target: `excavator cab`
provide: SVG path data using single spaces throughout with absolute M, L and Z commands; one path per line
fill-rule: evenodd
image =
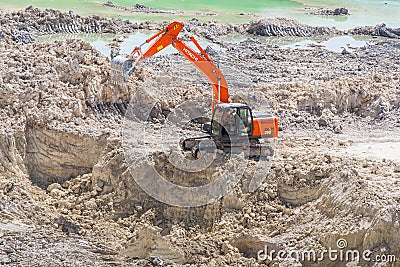
M 211 123 L 211 136 L 220 140 L 225 141 L 234 139 L 247 138 L 252 135 L 253 131 L 253 118 L 251 110 L 247 105 L 238 103 L 226 103 L 222 104 L 217 104 L 214 111 L 213 116 Z

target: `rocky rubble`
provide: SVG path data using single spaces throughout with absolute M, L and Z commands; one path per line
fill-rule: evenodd
M 305 37 L 335 34 L 341 34 L 341 32 L 335 29 L 326 27 L 314 27 L 301 24 L 293 20 L 282 18 L 277 18 L 273 19 L 265 19 L 254 21 L 248 23 L 235 25 L 233 24 L 222 24 L 215 22 L 202 22 L 196 19 L 191 20 L 185 24 L 185 28 L 189 31 L 218 43 L 220 35 L 237 34 L 250 34 L 262 36 L 277 36 L 281 37 L 286 36 L 292 36 Z
M 280 138 L 275 148 L 276 154 L 269 169 L 263 169 L 264 183 L 253 193 L 248 189 L 256 163 L 251 161 L 231 194 L 216 202 L 193 209 L 170 206 L 152 198 L 138 186 L 126 160 L 120 131 L 129 99 L 142 87 L 164 98 L 153 110 L 145 127 L 157 136 L 168 114 L 186 99 L 210 98 L 209 85 L 182 57 L 172 54 L 150 59 L 139 68 L 123 88 L 108 82 L 110 61 L 84 41 L 72 40 L 20 45 L 6 40 L 0 42 L 0 120 L 2 124 L 0 134 L 0 264 L 22 265 L 49 264 L 89 265 L 176 266 L 271 266 L 279 261 L 257 261 L 257 252 L 267 246 L 274 249 L 319 250 L 335 245 L 339 238 L 346 238 L 349 248 L 399 256 L 399 163 L 386 160 L 362 159 L 344 154 L 343 149 L 351 145 L 348 139 L 372 135 L 397 137 L 400 124 L 400 71 L 398 43 L 394 41 L 373 41 L 363 49 L 355 49 L 352 54 L 333 53 L 320 48 L 309 50 L 285 50 L 249 39 L 239 44 L 226 43 L 225 49 L 213 55 L 227 77 L 231 90 L 231 99 L 249 99 L 249 92 L 254 92 L 257 98 L 266 98 L 272 112 L 279 115 L 281 124 Z M 150 159 L 155 168 L 172 182 L 187 186 L 207 183 L 227 167 L 223 159 L 207 171 L 188 175 L 168 162 L 166 152 L 159 151 L 148 133 L 145 147 L 151 150 Z M 227 27 L 216 24 L 204 24 L 194 20 L 186 25 L 200 25 L 199 30 L 214 36 Z M 337 266 L 340 262 L 301 262 L 288 263 L 306 266 Z M 15 26 L 23 13 L 42 14 L 34 8 L 15 16 Z M 164 89 L 164 77 L 173 77 L 173 86 Z M 144 107 L 148 104 L 146 96 L 140 96 L 136 104 Z M 205 113 L 210 108 L 208 103 L 199 103 L 198 108 Z M 230 26 L 229 31 L 246 32 L 245 28 Z M 13 21 L 9 14 L 2 19 Z M 39 19 L 33 16 L 31 22 Z
M 51 9 L 42 10 L 37 8 L 29 7 L 24 10 L 11 12 L 1 11 L 1 24 L 2 26 L 0 32 L 2 36 L 10 38 L 17 42 L 28 43 L 34 41 L 34 37 L 46 34 L 55 34 L 60 33 L 67 34 L 90 33 L 129 33 L 139 28 L 138 24 L 132 23 L 126 20 L 124 21 L 120 19 L 110 19 L 102 18 L 98 16 L 82 17 L 76 14 L 71 11 L 67 13 Z
M 97 158 L 105 145 L 107 137 L 112 130 L 98 123 L 96 116 L 106 110 L 119 114 L 119 110 L 110 102 L 118 104 L 126 101 L 127 91 L 124 91 L 125 96 L 118 96 L 118 89 L 108 82 L 107 78 L 99 78 L 100 73 L 108 73 L 109 69 L 105 65 L 108 60 L 104 58 L 88 44 L 80 41 L 69 40 L 65 42 L 54 43 L 51 48 L 46 44 L 34 43 L 24 47 L 0 43 L 3 55 L 0 64 L 4 70 L 0 93 L 0 101 L 2 109 L 2 120 L 5 124 L 1 131 L 5 134 L 18 136 L 17 146 L 24 146 L 23 157 L 29 173 L 33 181 L 42 186 L 46 186 L 47 181 L 62 182 L 70 178 L 90 171 L 94 164 L 93 159 Z M 93 127 L 87 127 L 85 123 L 99 126 Z M 55 156 L 52 160 L 48 160 L 49 155 Z M 110 91 L 116 91 L 111 98 Z M 63 95 L 58 91 L 62 87 Z M 118 120 L 118 116 L 114 116 L 113 120 Z
M 393 28 L 387 27 L 384 23 L 382 24 L 374 26 L 376 27 L 367 26 L 361 27 L 357 27 L 349 31 L 349 33 L 353 34 L 368 35 L 377 36 L 381 36 L 391 38 L 396 38 L 396 39 L 400 38 L 400 28 Z
M 350 15 L 350 14 L 347 8 L 342 7 L 340 8 L 331 9 L 323 8 L 316 8 L 311 12 L 310 13 L 314 15 L 334 16 L 346 15 Z
M 306 37 L 322 35 L 334 34 L 338 32 L 333 29 L 326 27 L 313 27 L 305 25 L 302 25 L 292 20 L 288 20 L 283 18 L 281 18 L 274 20 L 262 20 L 251 23 L 248 25 L 246 31 L 251 34 L 263 36 L 295 36 Z

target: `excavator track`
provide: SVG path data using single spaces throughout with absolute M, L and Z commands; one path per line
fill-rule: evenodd
M 247 140 L 231 142 L 222 142 L 214 141 L 210 135 L 203 136 L 186 138 L 181 139 L 180 144 L 182 150 L 187 151 L 191 151 L 192 155 L 196 159 L 200 157 L 200 154 L 209 153 L 214 153 L 218 150 L 225 154 L 236 154 L 245 153 L 245 155 L 248 159 L 259 160 L 267 160 L 274 155 L 274 149 L 270 144 L 266 143 L 260 143 L 259 140 Z

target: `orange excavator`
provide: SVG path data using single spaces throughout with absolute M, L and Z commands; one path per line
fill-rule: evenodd
M 176 49 L 196 67 L 201 72 L 206 76 L 210 83 L 213 91 L 212 107 L 212 117 L 211 121 L 203 125 L 203 130 L 207 135 L 182 139 L 179 144 L 183 150 L 191 150 L 194 157 L 199 158 L 203 153 L 212 152 L 216 149 L 220 150 L 226 153 L 246 153 L 248 158 L 256 160 L 265 159 L 269 156 L 273 156 L 273 148 L 264 140 L 278 137 L 278 119 L 270 114 L 257 112 L 253 112 L 249 106 L 243 103 L 229 103 L 229 98 L 227 81 L 221 71 L 217 68 L 212 59 L 202 48 L 192 35 L 190 39 L 199 51 L 197 52 L 183 42 L 178 36 L 184 26 L 182 22 L 173 22 L 156 34 L 145 41 L 141 46 L 137 47 L 127 56 L 119 55 L 113 58 L 111 64 L 111 81 L 118 83 L 125 82 L 128 78 L 136 69 L 136 67 L 140 61 L 154 55 L 170 45 Z M 147 43 L 151 43 L 143 53 L 140 47 Z M 210 140 L 211 142 L 203 141 Z

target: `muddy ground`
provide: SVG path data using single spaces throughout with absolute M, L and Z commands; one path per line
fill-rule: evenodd
M 195 186 L 208 183 L 229 166 L 224 158 L 207 170 L 199 173 L 185 174 L 168 162 L 166 153 L 158 150 L 155 141 L 167 115 L 188 99 L 211 98 L 209 84 L 181 55 L 171 54 L 149 59 L 141 65 L 125 86 L 115 85 L 109 81 L 110 60 L 82 40 L 72 40 L 38 43 L 26 36 L 72 31 L 104 31 L 125 33 L 143 29 L 156 30 L 160 25 L 144 23 L 131 28 L 128 22 L 98 18 L 76 20 L 73 14 L 30 9 L 3 16 L 0 65 L 0 210 L 0 264 L 15 266 L 182 266 L 358 266 L 397 266 L 396 264 L 352 260 L 350 263 L 326 259 L 318 261 L 257 260 L 257 253 L 264 248 L 321 251 L 325 248 L 337 248 L 337 239 L 347 240 L 346 249 L 370 250 L 373 259 L 376 255 L 394 255 L 400 259 L 400 160 L 398 156 L 400 125 L 400 44 L 397 39 L 369 41 L 364 47 L 336 53 L 317 46 L 309 50 L 288 50 L 254 40 L 251 34 L 281 30 L 296 34 L 298 27 L 309 35 L 334 33 L 330 30 L 298 25 L 290 29 L 286 23 L 296 23 L 279 18 L 274 23 L 284 25 L 275 29 L 265 22 L 234 26 L 215 23 L 188 22 L 189 29 L 221 45 L 221 50 L 206 49 L 219 64 L 231 88 L 231 99 L 248 99 L 251 94 L 268 103 L 268 109 L 280 119 L 280 134 L 270 166 L 263 171 L 265 180 L 255 192 L 249 192 L 249 185 L 256 163 L 250 162 L 231 194 L 216 202 L 197 208 L 180 208 L 161 203 L 144 192 L 135 182 L 135 174 L 125 159 L 123 137 L 124 119 L 131 97 L 136 95 L 137 104 L 145 106 L 150 102 L 145 91 L 164 96 L 151 113 L 151 122 L 144 123 L 149 133 L 144 146 L 150 149 L 154 167 L 168 179 L 180 185 Z M 230 28 L 248 39 L 238 44 L 221 40 L 224 34 L 231 33 Z M 209 111 L 209 101 L 194 105 L 205 114 Z M 193 125 L 180 132 L 184 135 L 199 126 Z M 26 21 L 39 21 L 31 25 L 21 22 L 21 16 Z M 41 17 L 40 12 L 47 13 L 40 22 L 35 16 Z M 92 27 L 83 29 L 76 21 Z M 27 34 L 16 31 L 18 27 Z

